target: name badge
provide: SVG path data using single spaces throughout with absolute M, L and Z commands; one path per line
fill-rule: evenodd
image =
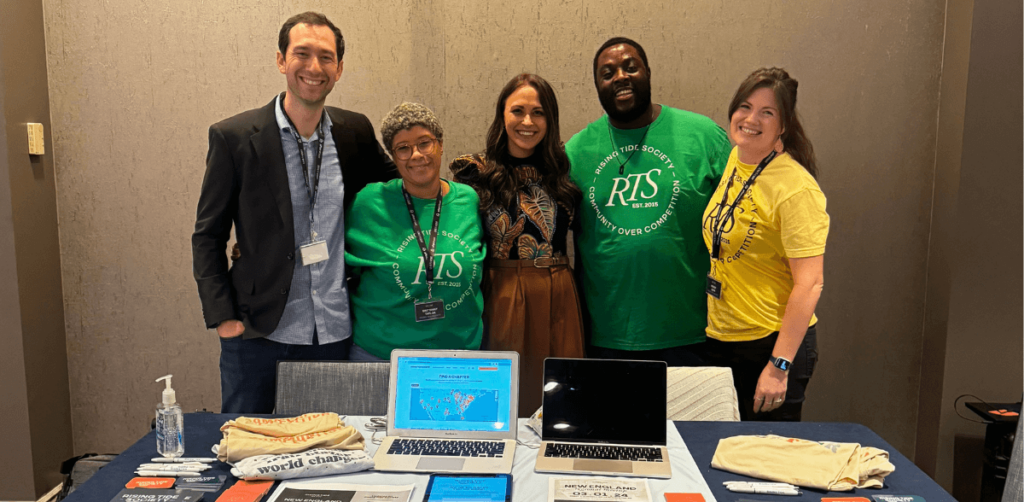
M 711 296 L 717 299 L 721 299 L 722 287 L 722 283 L 708 275 L 707 280 L 706 293 Z
M 435 301 L 420 302 L 414 304 L 416 322 L 430 321 L 442 319 L 445 317 L 443 300 L 433 300 Z
M 320 241 L 300 246 L 300 253 L 303 266 L 307 266 L 327 260 L 329 256 L 327 245 L 325 241 Z

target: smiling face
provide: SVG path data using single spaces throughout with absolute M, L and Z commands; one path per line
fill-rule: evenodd
M 769 88 L 761 87 L 752 92 L 745 100 L 741 101 L 738 107 L 730 118 L 730 137 L 737 146 L 740 161 L 747 164 L 756 164 L 774 149 L 778 140 L 784 131 L 774 93 Z
M 651 92 L 649 71 L 635 48 L 627 44 L 619 44 L 607 48 L 599 54 L 596 76 L 596 81 L 600 102 L 613 123 L 628 123 L 637 119 L 651 108 Z
M 289 33 L 289 42 L 286 54 L 277 53 L 277 64 L 280 72 L 287 77 L 287 94 L 308 107 L 321 106 L 341 75 L 343 64 L 337 57 L 335 35 L 328 26 L 316 26 L 300 23 L 292 27 Z
M 395 134 L 392 143 L 392 152 L 404 146 L 412 147 L 411 155 L 407 160 L 403 160 L 395 156 L 394 160 L 407 191 L 414 196 L 421 198 L 431 198 L 435 196 L 440 187 L 440 168 L 443 151 L 443 144 L 425 127 L 418 125 L 399 131 Z M 429 153 L 423 154 L 417 147 L 420 143 L 433 141 L 433 146 Z
M 509 139 L 508 146 L 509 153 L 514 157 L 521 158 L 529 157 L 547 133 L 547 121 L 545 112 L 541 104 L 537 90 L 530 85 L 524 84 L 517 89 L 506 99 L 504 115 L 505 129 Z

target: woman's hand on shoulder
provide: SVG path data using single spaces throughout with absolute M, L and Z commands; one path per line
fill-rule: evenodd
M 483 167 L 483 159 L 482 155 L 476 154 L 469 154 L 460 156 L 453 160 L 450 164 L 449 168 L 452 173 L 453 179 L 458 182 L 471 185 L 478 181 Z

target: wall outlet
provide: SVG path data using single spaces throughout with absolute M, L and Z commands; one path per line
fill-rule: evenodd
M 28 123 L 27 126 L 28 133 L 29 153 L 31 155 L 45 155 L 45 148 L 43 126 L 41 123 Z

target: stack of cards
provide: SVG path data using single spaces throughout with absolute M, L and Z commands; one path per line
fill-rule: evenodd
M 250 481 L 240 480 L 221 494 L 218 498 L 216 502 L 257 502 L 267 493 L 274 484 L 274 480 L 256 480 Z
M 204 492 L 215 492 L 220 491 L 226 481 L 227 475 L 221 475 L 217 476 L 211 475 L 210 476 L 190 477 L 179 478 L 175 486 L 180 489 L 189 489 Z
M 176 480 L 175 478 L 147 477 L 135 477 L 124 486 L 127 488 L 137 488 L 160 489 L 168 489 L 173 487 Z

